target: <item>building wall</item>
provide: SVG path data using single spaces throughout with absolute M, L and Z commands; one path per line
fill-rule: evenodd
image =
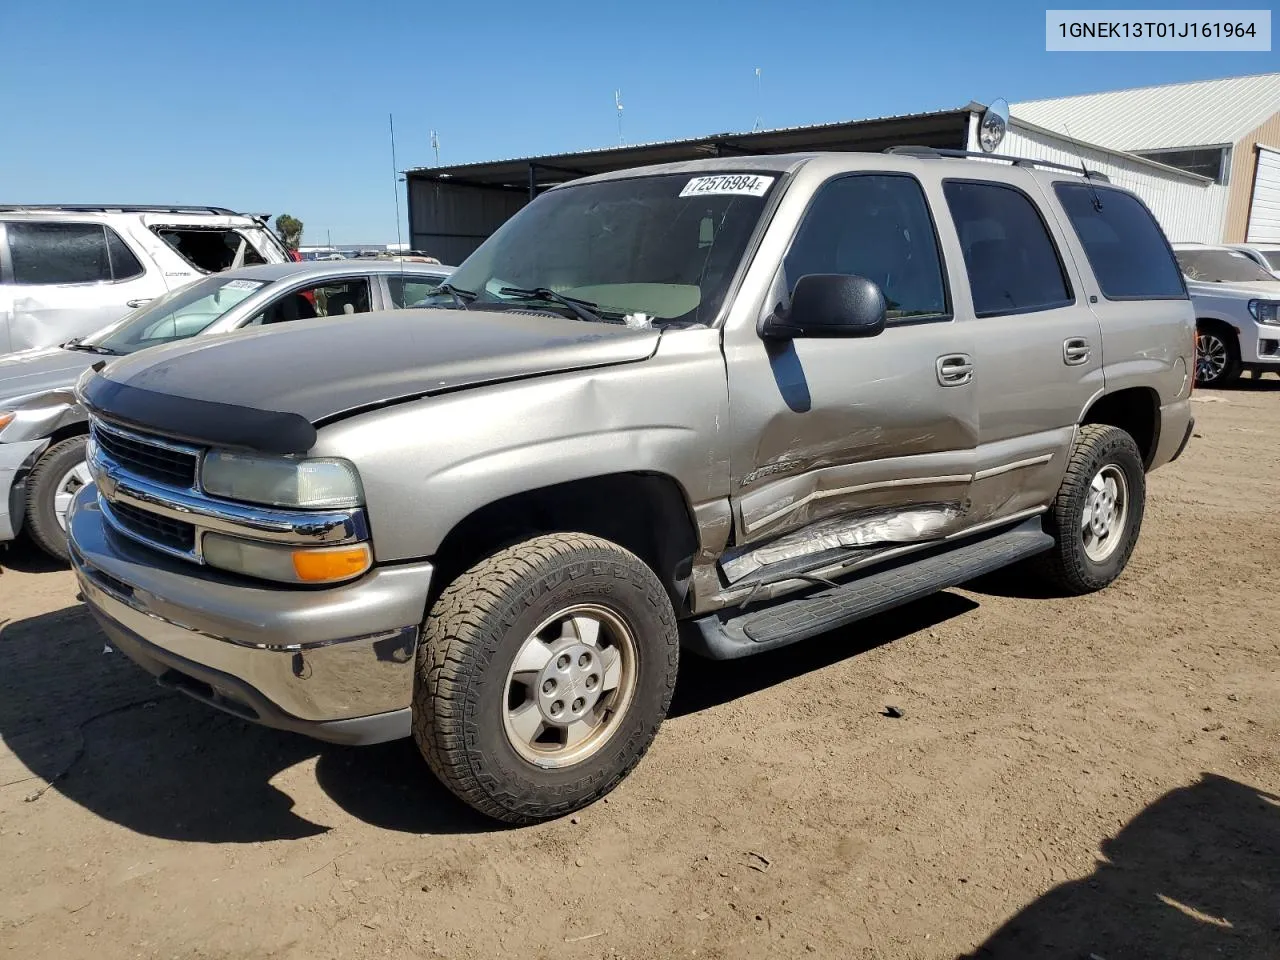
M 408 182 L 408 209 L 412 249 L 424 251 L 446 264 L 457 265 L 479 246 L 481 242 L 528 202 L 528 192 L 486 188 L 410 178 Z
M 1113 184 L 1133 191 L 1147 204 L 1171 242 L 1219 242 L 1222 234 L 1228 188 L 1170 170 L 1166 171 L 1122 154 L 1099 148 L 1090 148 L 1019 125 L 1014 117 L 997 151 L 1002 154 L 1078 166 L 1082 162 L 1089 168 L 1107 175 Z
M 1229 198 L 1222 240 L 1228 243 L 1241 243 L 1245 241 L 1257 158 L 1256 144 L 1261 143 L 1266 146 L 1280 147 L 1280 111 L 1235 144 L 1233 150 L 1229 186 Z

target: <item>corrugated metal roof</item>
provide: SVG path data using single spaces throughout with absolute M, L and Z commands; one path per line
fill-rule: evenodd
M 1011 115 L 1045 128 L 1099 145 L 1126 151 L 1232 144 L 1280 111 L 1280 72 L 1204 81 L 1162 85 L 1011 104 Z
M 415 174 L 434 174 L 441 171 L 465 173 L 468 169 L 515 163 L 549 163 L 574 158 L 585 158 L 594 156 L 675 146 L 694 145 L 719 141 L 754 142 L 780 135 L 837 131 L 865 124 L 946 116 L 984 107 L 972 101 L 962 106 L 920 112 L 824 123 L 772 128 L 762 130 L 718 133 L 698 137 L 634 143 L 537 156 L 514 157 L 435 167 L 413 167 L 403 172 Z

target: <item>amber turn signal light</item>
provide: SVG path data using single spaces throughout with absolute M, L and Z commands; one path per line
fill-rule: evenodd
M 295 550 L 292 554 L 294 570 L 300 582 L 319 583 L 346 580 L 364 573 L 372 565 L 371 551 L 366 543 L 353 546 L 316 550 Z

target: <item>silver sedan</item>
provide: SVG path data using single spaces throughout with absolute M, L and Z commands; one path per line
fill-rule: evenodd
M 88 367 L 101 360 L 192 337 L 227 333 L 269 324 L 412 307 L 436 289 L 454 268 L 421 262 L 348 260 L 258 265 L 216 273 L 153 300 L 101 330 L 55 347 L 24 351 L 0 357 L 0 542 L 15 538 L 23 526 L 40 547 L 56 558 L 66 559 L 65 514 L 73 495 L 89 478 L 83 462 L 88 423 L 70 391 L 78 377 Z

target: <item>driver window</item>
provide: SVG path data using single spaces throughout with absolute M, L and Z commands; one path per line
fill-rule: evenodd
M 281 296 L 247 323 L 247 327 L 323 317 L 365 313 L 372 311 L 370 288 L 368 278 L 332 280 L 293 290 Z
M 878 283 L 885 297 L 888 319 L 947 317 L 949 312 L 938 243 L 923 190 L 913 177 L 893 174 L 850 175 L 828 182 L 818 191 L 783 263 L 788 293 L 794 290 L 796 281 L 805 274 L 843 274 L 860 276 Z

